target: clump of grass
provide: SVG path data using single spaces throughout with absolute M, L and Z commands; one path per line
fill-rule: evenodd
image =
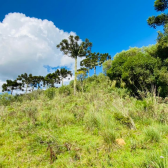
M 49 98 L 51 100 L 55 97 L 56 93 L 56 88 L 48 88 L 48 89 L 44 91 L 45 96 Z
M 107 144 L 111 144 L 115 143 L 116 137 L 117 139 L 117 134 L 115 130 L 108 128 L 110 129 L 105 129 L 102 133 L 102 135 L 105 143 L 106 142 Z
M 64 125 L 68 124 L 75 123 L 75 118 L 73 114 L 71 113 L 65 112 L 62 112 L 58 113 L 55 115 L 57 124 L 60 125 Z
M 85 125 L 88 130 L 93 130 L 95 128 L 100 128 L 101 126 L 101 119 L 100 114 L 96 113 L 92 113 L 94 112 L 87 114 L 84 119 Z
M 152 152 L 152 153 L 147 155 L 146 158 L 146 159 L 142 165 L 144 167 L 159 168 L 167 168 L 168 166 L 168 152 L 165 148 L 162 152 Z
M 122 115 L 124 114 L 119 113 L 115 112 L 117 113 L 114 113 L 114 118 L 122 124 L 125 125 L 131 129 L 135 129 L 135 126 L 131 118 L 127 116 Z
M 149 127 L 145 129 L 145 140 L 152 142 L 159 142 L 161 140 L 161 136 L 160 133 L 156 128 L 152 127 Z
M 27 117 L 32 119 L 36 119 L 36 116 L 38 112 L 37 107 L 33 106 L 29 106 L 31 107 L 24 107 L 26 108 L 22 111 L 25 113 Z

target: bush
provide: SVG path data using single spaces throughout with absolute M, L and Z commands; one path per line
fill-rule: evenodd
M 5 94 L 0 95 L 0 105 L 8 106 L 9 105 L 13 102 L 14 102 L 14 96 L 11 95 L 7 93 L 3 93 Z
M 59 94 L 61 94 L 70 95 L 72 92 L 72 90 L 70 86 L 68 85 L 64 85 L 60 87 L 59 90 Z
M 77 91 L 82 91 L 82 89 L 80 85 L 80 83 L 77 79 L 76 86 Z M 74 80 L 71 80 L 69 84 L 70 88 L 74 88 Z
M 45 93 L 44 91 L 46 98 L 47 96 L 50 100 L 54 98 L 56 93 L 56 88 L 47 88 L 49 89 L 45 90 Z
M 130 117 L 127 117 L 123 115 L 120 113 L 114 113 L 114 118 L 122 124 L 128 126 L 129 128 L 133 128 L 134 126 L 131 121 Z

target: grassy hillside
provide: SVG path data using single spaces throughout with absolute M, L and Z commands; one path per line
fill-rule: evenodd
M 1 96 L 0 101 L 0 167 L 3 168 L 23 168 L 33 167 L 48 168 L 54 167 L 65 168 L 83 168 L 88 167 L 105 168 L 109 167 L 122 168 L 168 168 L 168 108 L 167 99 L 162 99 L 158 97 L 150 95 L 142 100 L 138 100 L 130 96 L 126 89 L 119 88 L 115 88 L 115 83 L 109 81 L 108 77 L 101 74 L 98 76 L 91 77 L 85 80 L 84 93 L 80 91 L 80 84 L 78 81 L 78 92 L 76 96 L 73 95 L 73 87 L 72 83 L 68 86 L 64 86 L 58 89 L 52 88 L 45 91 L 34 91 L 33 93 L 17 97 L 12 97 L 8 96 L 8 100 Z

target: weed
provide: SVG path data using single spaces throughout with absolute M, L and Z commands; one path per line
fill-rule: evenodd
M 47 152 L 49 149 L 50 155 L 50 164 L 52 164 L 57 158 L 57 157 L 54 151 L 53 150 L 53 149 L 48 142 Z

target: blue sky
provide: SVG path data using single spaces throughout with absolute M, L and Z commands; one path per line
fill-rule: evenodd
M 83 41 L 87 37 L 93 44 L 92 51 L 95 52 L 105 53 L 109 53 L 112 57 L 118 52 L 129 49 L 129 47 L 140 47 L 145 46 L 156 43 L 157 33 L 158 30 L 162 30 L 162 27 L 158 27 L 157 29 L 150 28 L 147 24 L 148 17 L 154 15 L 160 14 L 154 10 L 154 0 L 121 0 L 119 1 L 107 0 L 53 0 L 45 1 L 47 0 L 5 0 L 1 1 L 0 10 L 0 21 L 1 23 L 7 14 L 16 12 L 25 14 L 28 17 L 33 18 L 37 18 L 42 20 L 46 19 L 53 22 L 56 27 L 65 32 L 69 32 L 74 31 Z M 101 70 L 101 68 L 97 68 L 97 75 Z M 90 74 L 91 76 L 93 73 L 93 69 Z M 43 66 L 47 66 L 46 64 Z

